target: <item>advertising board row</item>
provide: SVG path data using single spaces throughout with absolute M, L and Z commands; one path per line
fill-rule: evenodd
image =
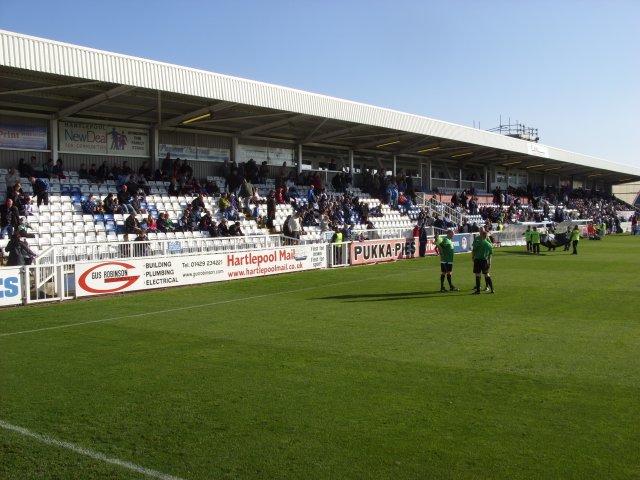
M 22 304 L 22 288 L 21 269 L 18 267 L 2 267 L 0 270 L 0 306 L 7 306 Z
M 352 242 L 350 245 L 350 265 L 359 265 L 392 261 L 409 258 L 415 258 L 419 254 L 420 242 L 418 238 L 377 240 L 359 242 Z M 472 239 L 472 234 L 455 234 L 452 240 L 455 253 L 462 253 L 471 251 Z M 425 250 L 425 255 L 436 255 L 434 238 L 428 238 Z
M 197 284 L 294 272 L 326 267 L 326 245 L 315 244 L 260 250 L 199 255 L 195 256 L 179 255 L 175 256 L 81 263 L 76 265 L 76 293 L 77 297 Z

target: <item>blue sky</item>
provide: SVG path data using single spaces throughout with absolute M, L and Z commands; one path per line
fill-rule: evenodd
M 640 137 L 640 0 L 567 0 L 518 2 L 497 0 L 423 1 L 334 0 L 136 1 L 82 2 L 73 0 L 60 2 L 34 0 L 29 2 L 4 2 L 0 9 L 0 29 L 277 84 L 416 114 L 464 125 L 489 129 L 508 119 L 539 129 L 541 143 L 640 168 L 637 144 Z

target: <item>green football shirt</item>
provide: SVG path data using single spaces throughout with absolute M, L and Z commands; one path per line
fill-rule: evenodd
M 454 254 L 454 246 L 449 238 L 446 237 L 441 240 L 439 247 L 441 254 L 441 262 L 453 262 Z

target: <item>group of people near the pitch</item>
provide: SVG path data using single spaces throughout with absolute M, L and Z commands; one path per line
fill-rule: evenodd
M 540 255 L 541 234 L 542 235 L 541 231 L 535 226 L 528 226 L 527 230 L 524 233 L 527 252 L 528 252 Z M 580 238 L 580 231 L 578 225 L 575 225 L 573 229 L 568 226 L 566 234 L 568 241 L 564 245 L 564 251 L 569 251 L 570 245 L 574 248 L 572 254 L 577 255 L 578 253 L 578 246 Z M 548 248 L 555 250 L 555 246 Z
M 475 237 L 472 246 L 473 272 L 475 276 L 475 286 L 473 290 L 473 294 L 480 294 L 481 290 L 481 275 L 484 275 L 485 281 L 485 290 L 494 293 L 493 283 L 489 273 L 493 252 L 493 246 L 485 229 L 481 229 L 479 235 Z M 440 292 L 447 292 L 444 282 L 446 277 L 450 291 L 460 291 L 452 282 L 452 277 L 454 253 L 454 246 L 452 240 L 454 234 L 453 230 L 448 230 L 446 236 L 441 237 L 436 236 L 435 243 L 436 250 L 440 257 L 441 261 Z

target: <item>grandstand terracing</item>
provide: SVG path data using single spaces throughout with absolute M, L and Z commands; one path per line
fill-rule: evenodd
M 119 247 L 125 240 L 125 213 L 86 214 L 81 206 L 89 194 L 101 200 L 110 193 L 117 193 L 116 180 L 107 180 L 102 183 L 95 183 L 80 177 L 76 171 L 66 171 L 64 179 L 49 179 L 49 204 L 37 206 L 33 197 L 32 214 L 23 218 L 34 238 L 29 240 L 30 247 L 37 253 L 41 253 L 53 247 L 57 247 L 59 257 L 72 261 L 89 257 L 113 258 L 125 256 L 126 251 Z M 239 221 L 244 238 L 211 238 L 206 230 L 179 228 L 173 232 L 148 231 L 147 236 L 152 245 L 151 252 L 165 255 L 169 249 L 167 242 L 179 240 L 191 251 L 210 251 L 247 248 L 268 244 L 272 235 L 282 236 L 284 223 L 294 209 L 306 204 L 307 193 L 311 187 L 297 186 L 297 195 L 292 202 L 277 205 L 274 227 L 271 231 L 258 223 L 256 218 L 247 215 L 239 208 Z M 351 224 L 354 237 L 380 238 L 403 237 L 409 236 L 418 213 L 417 207 L 402 213 L 383 204 L 357 188 L 350 188 L 351 193 L 372 208 L 377 207 L 378 216 L 369 217 L 376 230 L 368 232 L 357 213 L 343 220 L 345 224 Z M 181 215 L 198 194 L 173 196 L 168 195 L 169 181 L 147 181 L 148 193 L 141 204 L 142 211 L 135 216 L 143 225 L 149 213 L 157 220 L 159 213 L 167 213 L 174 224 L 178 225 Z M 317 243 L 330 241 L 333 231 L 322 231 L 319 225 L 305 226 L 300 243 Z M 274 189 L 274 179 L 266 179 L 265 183 L 257 184 L 260 216 L 265 216 L 267 211 L 265 194 Z M 224 216 L 218 206 L 218 196 L 204 197 L 205 208 L 218 223 Z M 32 188 L 28 178 L 21 178 L 22 191 L 28 196 L 32 196 Z M 0 170 L 0 191 L 4 197 L 7 188 L 5 181 L 6 170 Z M 220 191 L 224 190 L 225 180 L 221 177 L 212 176 L 206 180 L 216 183 Z M 339 193 L 328 188 L 327 195 L 338 198 Z M 0 242 L 0 247 L 4 247 L 8 240 Z M 4 203 L 5 198 L 0 198 L 0 203 Z

